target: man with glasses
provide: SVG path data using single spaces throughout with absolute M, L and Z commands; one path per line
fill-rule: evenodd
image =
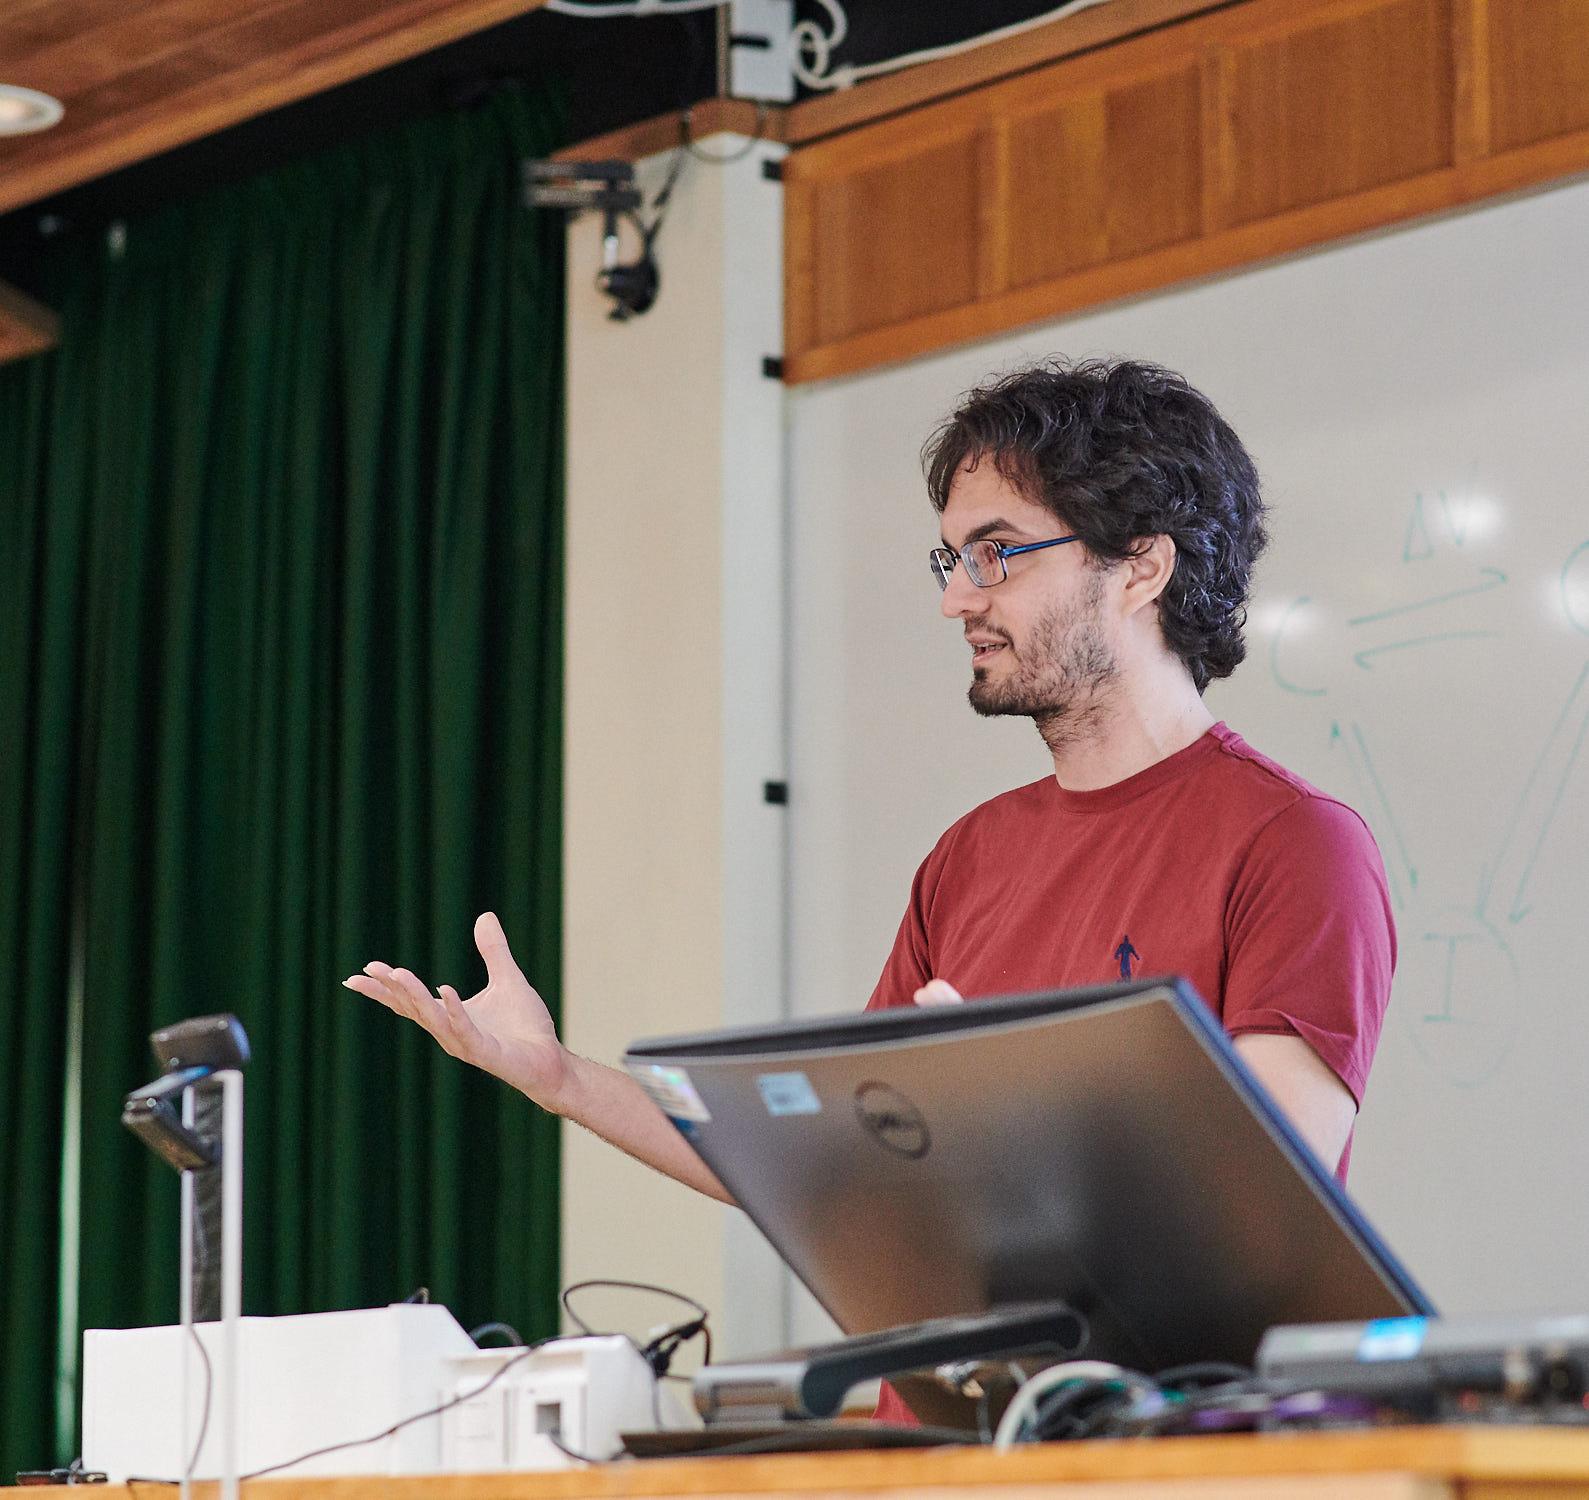
M 1232 1033 L 1238 1050 L 1320 1158 L 1345 1175 L 1350 1133 L 1380 1031 L 1396 953 L 1387 887 L 1377 847 L 1359 816 L 1253 750 L 1208 712 L 1202 691 L 1240 664 L 1250 571 L 1266 540 L 1257 474 L 1241 442 L 1208 401 L 1176 375 L 1145 363 L 1049 363 L 1016 373 L 970 394 L 930 440 L 923 458 L 944 544 L 929 554 L 945 617 L 958 622 L 971 652 L 970 704 L 979 714 L 1030 716 L 1052 755 L 1053 775 L 985 802 L 950 827 L 919 868 L 900 930 L 869 1009 L 1174 973 L 1188 977 Z M 448 985 L 434 995 L 413 973 L 374 962 L 346 984 L 420 1023 L 447 1049 L 677 1179 L 729 1202 L 729 1195 L 629 1077 L 566 1051 L 544 1006 L 514 962 L 495 916 L 475 925 L 490 982 L 466 1004 Z M 880 1415 L 904 1416 L 888 1391 Z

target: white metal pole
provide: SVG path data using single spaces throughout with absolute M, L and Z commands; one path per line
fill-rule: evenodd
M 194 1337 L 192 1293 L 192 1238 L 194 1218 L 194 1180 L 191 1170 L 180 1173 L 180 1249 L 179 1253 L 180 1283 L 179 1298 L 180 1320 L 179 1340 L 181 1345 L 180 1362 L 180 1500 L 190 1500 L 192 1451 L 191 1388 L 192 1344 Z M 194 1122 L 195 1102 L 190 1086 L 182 1092 L 182 1123 L 191 1129 Z
M 241 1305 L 243 1228 L 243 1078 L 240 1070 L 225 1070 L 216 1075 L 222 1086 L 222 1371 L 220 1416 L 222 1440 L 221 1500 L 237 1500 L 239 1484 L 239 1348 Z

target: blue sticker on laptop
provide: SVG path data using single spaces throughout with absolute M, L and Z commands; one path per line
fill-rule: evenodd
M 1415 1358 L 1421 1350 L 1425 1337 L 1428 1320 L 1421 1316 L 1373 1320 L 1366 1324 L 1358 1345 L 1358 1359 L 1365 1361 L 1383 1361 Z
M 782 1072 L 757 1075 L 757 1086 L 769 1114 L 774 1117 L 821 1113 L 821 1103 L 807 1076 L 801 1072 Z

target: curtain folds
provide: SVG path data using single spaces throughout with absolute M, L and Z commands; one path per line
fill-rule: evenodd
M 555 107 L 525 93 L 502 93 L 475 111 L 422 121 L 128 224 L 124 240 L 62 245 L 55 270 L 63 339 L 55 353 L 0 372 L 0 943 L 11 991 L 0 1025 L 0 1474 L 62 1458 L 71 1362 L 56 1368 L 62 1317 L 88 1327 L 173 1321 L 177 1303 L 176 1179 L 118 1125 L 121 1095 L 154 1075 L 147 1033 L 182 1016 L 232 1009 L 248 1028 L 245 1312 L 278 1313 L 386 1303 L 426 1286 L 468 1325 L 501 1317 L 529 1338 L 556 1327 L 558 1204 L 556 1123 L 338 982 L 376 955 L 471 992 L 483 977 L 470 932 L 477 911 L 498 910 L 522 965 L 555 1008 L 560 967 L 562 223 L 520 207 L 518 162 L 558 144 Z M 81 1013 L 81 1187 L 62 1177 L 75 988 Z

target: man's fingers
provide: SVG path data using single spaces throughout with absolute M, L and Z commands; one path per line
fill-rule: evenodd
M 963 998 L 955 988 L 943 979 L 932 979 L 916 991 L 913 998 L 917 1005 L 947 1004 L 961 1002 Z
M 392 976 L 394 971 L 387 965 L 378 961 L 373 961 L 364 967 L 364 982 L 354 987 L 408 1019 L 419 1021 L 412 998 L 404 987 L 393 982 Z
M 462 998 L 452 986 L 442 985 L 439 990 L 441 1010 L 444 1022 L 460 1046 L 466 1045 L 479 1036 L 479 1029 L 468 1014 Z
M 493 912 L 485 912 L 478 917 L 474 927 L 474 936 L 477 947 L 486 965 L 491 983 L 522 981 L 523 976 L 513 957 L 500 921 Z
M 343 982 L 345 986 L 375 1000 L 400 1015 L 417 1023 L 448 1050 L 453 1051 L 454 1037 L 444 1004 L 429 992 L 418 978 L 407 970 L 395 970 L 382 963 L 366 965 L 366 974 L 353 976 Z

